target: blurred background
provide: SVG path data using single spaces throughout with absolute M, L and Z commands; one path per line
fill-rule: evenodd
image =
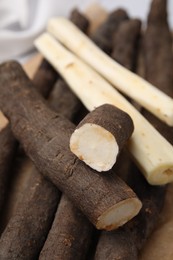
M 94 3 L 98 3 L 104 7 L 109 10 L 113 10 L 113 8 L 124 7 L 129 13 L 133 17 L 139 17 L 145 21 L 146 19 L 151 0 L 143 0 L 139 1 L 133 0 L 96 0 L 98 1 L 90 0 L 62 0 L 0 0 L 0 60 L 1 62 L 7 59 L 15 59 L 19 60 L 23 62 L 27 59 L 34 50 L 33 43 L 34 39 L 45 29 L 47 20 L 52 16 L 64 15 L 67 16 L 72 8 L 77 7 L 81 10 L 85 10 L 88 6 Z M 169 22 L 172 29 L 173 27 L 173 0 L 168 0 L 168 4 Z

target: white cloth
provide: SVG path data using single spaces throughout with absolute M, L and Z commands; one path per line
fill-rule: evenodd
M 45 29 L 46 23 L 49 17 L 57 15 L 67 15 L 70 9 L 76 5 L 79 5 L 81 1 L 79 0 L 17 0 L 0 0 L 0 60 L 10 59 L 25 53 L 30 50 L 33 46 L 33 42 L 36 37 Z M 89 1 L 85 0 L 81 2 L 85 3 Z
M 0 61 L 15 58 L 25 54 L 33 48 L 33 42 L 36 37 L 45 29 L 48 18 L 52 16 L 61 15 L 68 15 L 70 11 L 73 7 L 79 7 L 83 9 L 93 1 L 91 0 L 25 0 L 0 0 Z M 142 18 L 146 17 L 149 8 L 150 0 L 137 1 L 135 0 L 118 0 L 114 1 L 110 0 L 100 0 L 99 2 L 104 6 L 109 9 L 119 7 L 125 7 L 129 12 L 133 16 L 137 16 Z M 169 4 L 170 16 L 173 21 L 173 0 L 169 0 Z

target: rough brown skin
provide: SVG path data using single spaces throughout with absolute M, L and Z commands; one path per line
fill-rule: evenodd
M 27 156 L 24 154 L 23 150 L 19 145 L 19 147 L 16 153 L 15 159 L 12 165 L 13 170 L 12 175 L 12 179 L 11 177 L 9 186 L 8 190 L 8 193 L 6 197 L 4 210 L 3 211 L 2 219 L 1 223 L 2 231 L 4 231 L 8 224 L 10 220 L 15 214 L 17 210 L 19 204 L 23 199 L 25 191 L 28 186 L 29 181 L 32 174 L 32 169 L 33 169 L 31 160 L 29 160 Z
M 2 215 L 2 209 L 5 197 L 5 195 L 8 191 L 8 186 L 10 174 L 10 169 L 17 147 L 17 142 L 15 138 L 14 138 L 9 124 L 1 131 L 0 132 L 0 148 L 1 146 L 0 155 L 0 212 Z M 33 82 L 34 83 L 37 90 L 45 97 L 47 96 L 50 90 L 50 89 L 56 81 L 57 77 L 57 73 L 48 63 L 48 62 L 43 59 L 43 60 L 34 77 Z
M 71 120 L 76 121 L 84 115 L 86 114 L 86 109 L 85 111 L 84 107 L 78 98 L 72 93 L 70 89 L 66 83 L 63 79 L 59 79 L 57 83 L 58 86 L 54 88 L 50 95 L 49 100 L 51 104 L 51 108 L 55 111 L 59 112 L 65 117 L 71 121 Z M 78 9 L 74 9 L 71 13 L 70 15 L 70 19 L 79 29 L 85 33 L 86 34 L 90 24 L 89 25 L 89 20 L 81 13 L 80 13 Z M 58 102 L 54 101 L 55 97 L 57 98 Z
M 42 95 L 43 97 L 47 98 L 49 94 L 51 89 L 49 88 L 53 88 L 54 85 L 59 77 L 57 73 L 51 65 L 44 59 L 43 59 L 41 63 L 37 72 L 35 73 L 33 81 L 37 89 Z M 87 18 L 76 9 L 75 9 L 71 12 L 70 16 L 70 20 L 81 30 L 86 33 L 89 26 L 89 22 Z
M 8 62 L 0 66 L 0 101 L 3 111 L 10 120 L 14 134 L 24 147 L 25 151 L 30 157 L 40 172 L 50 179 L 58 188 L 70 197 L 73 202 L 90 220 L 95 225 L 97 225 L 97 221 L 100 216 L 111 207 L 123 200 L 136 197 L 132 190 L 121 180 L 117 177 L 113 180 L 111 176 L 101 176 L 98 174 L 93 174 L 93 171 L 86 166 L 73 155 L 69 150 L 69 138 L 74 128 L 73 124 L 58 115 L 47 108 L 44 101 L 34 89 L 32 83 L 24 73 L 20 65 L 15 62 Z M 103 229 L 111 229 L 116 227 L 104 225 Z M 3 87 L 8 84 L 8 88 Z M 10 102 L 6 103 L 7 98 Z
M 37 172 L 34 166 L 30 165 L 31 170 L 30 183 L 28 184 L 28 188 L 24 194 L 24 197 L 19 204 L 17 209 L 14 213 L 4 231 L 0 240 L 0 258 L 5 259 L 31 259 L 37 257 L 43 245 L 46 238 L 48 232 L 51 226 L 58 202 L 60 198 L 60 193 L 54 185 L 53 185 Z M 57 78 L 57 74 L 49 64 L 43 58 L 43 60 L 35 75 L 33 80 L 35 87 L 40 93 L 46 97 L 50 91 Z M 6 147 L 5 144 L 5 135 L 3 139 L 4 143 L 2 151 L 4 152 L 3 155 L 6 156 L 5 152 L 5 148 L 8 148 L 11 152 L 15 151 L 12 145 L 12 140 L 16 145 L 16 141 L 12 134 L 11 130 L 8 125 L 4 130 L 8 129 L 8 144 L 6 140 Z M 6 161 L 6 167 L 10 164 Z
M 132 240 L 133 239 L 134 239 L 134 243 L 138 252 L 139 253 L 145 242 L 156 226 L 159 218 L 159 215 L 163 207 L 164 201 L 165 196 L 166 186 L 155 186 L 149 185 L 137 168 L 135 166 L 131 165 L 131 171 L 133 174 L 133 180 L 129 173 L 129 175 L 127 181 L 127 182 L 139 196 L 143 204 L 141 211 L 138 216 L 134 218 L 134 220 L 128 223 L 126 228 L 130 230 Z
M 39 259 L 67 259 L 65 260 L 72 259 L 79 260 L 85 257 L 88 250 L 90 244 L 93 227 L 86 217 L 77 209 L 65 195 L 62 196 L 60 203 L 58 206 L 57 212 L 51 229 L 49 233 L 46 241 L 40 255 Z M 68 87 L 64 81 L 59 80 L 51 94 L 49 99 L 49 103 L 51 103 L 51 108 L 54 108 L 55 111 L 59 112 L 68 119 L 73 120 L 75 115 L 81 104 L 74 94 L 70 91 Z
M 151 10 L 148 17 L 148 26 L 145 33 L 143 43 L 144 60 L 145 64 L 146 72 L 146 77 L 151 83 L 156 85 L 159 89 L 163 91 L 163 87 L 165 93 L 172 97 L 173 95 L 173 89 L 172 84 L 173 78 L 172 71 L 173 63 L 173 59 L 170 51 L 172 50 L 172 40 L 171 33 L 168 26 L 167 19 L 166 5 L 167 1 L 165 0 L 154 0 L 152 3 Z M 163 60 L 166 65 L 167 66 L 163 66 Z M 151 66 L 152 63 L 155 66 Z M 157 72 L 157 78 L 155 75 Z
M 134 242 L 134 236 L 126 223 L 124 227 L 120 228 L 117 230 L 109 232 L 102 232 L 97 245 L 94 259 L 97 260 L 106 260 L 104 259 L 110 260 L 114 259 L 115 260 L 138 260 L 138 251 L 135 243 Z M 133 20 L 127 20 L 122 23 L 119 27 L 114 37 L 114 56 L 113 58 L 119 62 L 128 69 L 133 70 L 134 68 L 134 58 L 136 58 L 135 50 L 135 46 L 137 45 L 139 33 L 140 29 L 139 22 L 133 22 Z M 115 174 L 127 181 L 127 178 L 130 172 L 131 165 L 131 161 L 128 155 L 124 149 L 119 157 L 115 166 L 113 170 L 112 169 L 114 177 Z M 129 29 L 131 36 L 126 34 Z M 127 44 L 127 40 L 130 36 L 130 40 Z M 122 45 L 122 51 L 119 50 Z M 131 29 L 134 28 L 135 32 Z M 139 31 L 137 32 L 137 26 Z M 130 175 L 133 179 L 132 174 Z M 132 229 L 133 231 L 133 224 Z
M 28 260 L 37 258 L 40 251 L 44 243 L 52 223 L 53 219 L 60 197 L 60 193 L 57 188 L 44 178 L 40 174 L 30 163 L 27 168 L 27 172 L 31 172 L 30 176 L 30 181 L 27 186 L 28 187 L 26 191 L 24 191 L 24 197 L 20 202 L 18 209 L 11 218 L 0 240 L 0 258 L 5 259 L 28 259 Z M 80 107 L 80 102 L 68 89 L 67 85 L 59 79 L 57 87 L 55 87 L 51 96 L 49 99 L 49 105 L 56 110 L 71 119 L 73 118 Z M 44 58 L 40 66 L 35 75 L 33 81 L 36 87 L 44 97 L 47 97 L 54 84 L 57 79 L 57 74 Z M 86 219 L 86 230 L 91 226 Z M 90 239 L 86 231 L 86 240 L 86 241 Z M 25 159 L 22 163 L 26 163 L 29 159 Z M 77 228 L 81 229 L 80 224 Z M 88 245 L 82 245 L 86 248 Z
M 110 54 L 112 50 L 113 44 L 113 38 L 118 28 L 121 23 L 128 19 L 128 15 L 127 14 L 124 10 L 120 9 L 113 11 L 108 17 L 104 23 L 99 26 L 91 37 L 92 40 L 104 51 L 108 54 Z
M 59 79 L 55 87 L 50 94 L 49 99 L 49 103 L 51 103 L 51 108 L 55 111 L 59 113 L 63 116 L 71 121 L 75 118 L 79 111 L 82 107 L 82 104 L 78 98 L 72 93 L 70 89 L 66 83 L 63 79 Z M 55 99 L 56 96 L 56 101 Z
M 120 228 L 119 230 L 108 232 L 104 232 L 102 233 L 97 246 L 95 255 L 94 260 L 113 260 L 111 259 L 118 260 L 138 260 L 137 253 L 135 248 L 134 241 L 130 240 L 129 237 L 131 236 L 130 231 L 124 230 Z
M 172 73 L 173 63 L 172 50 L 172 45 L 170 38 L 171 33 L 169 31 L 168 25 L 166 21 L 167 20 L 166 11 L 166 1 L 155 0 L 152 2 L 147 29 L 144 34 L 142 47 L 145 72 L 143 76 L 152 83 L 164 92 L 173 97 L 173 77 Z M 130 180 L 130 176 L 129 175 L 128 183 L 135 191 L 141 199 L 143 203 L 143 207 L 139 215 L 130 222 L 135 224 L 134 234 L 135 242 L 137 246 L 138 252 L 142 247 L 146 240 L 156 226 L 158 219 L 159 214 L 162 209 L 164 201 L 166 189 L 166 186 L 154 187 L 148 184 L 141 175 L 138 171 L 134 166 L 134 181 Z M 173 144 L 173 132 L 171 127 L 169 127 L 145 110 L 146 111 L 142 110 L 144 115 L 157 129 L 169 142 Z M 163 38 L 159 36 L 164 34 Z M 152 61 L 152 67 L 150 63 L 148 63 Z M 134 184 L 138 182 L 138 185 Z M 129 223 L 127 226 L 131 224 Z M 143 227 L 141 230 L 141 226 Z
M 18 209 L 15 213 L 11 218 L 6 228 L 0 241 L 0 257 L 7 257 L 7 259 L 32 259 L 37 257 L 44 243 L 51 226 L 54 216 L 60 197 L 60 193 L 57 188 L 48 181 L 31 165 L 30 166 L 30 171 L 32 172 L 30 175 L 30 181 L 27 186 L 29 188 L 24 192 L 25 196 L 24 197 L 18 206 L 19 211 Z M 70 92 L 67 86 L 63 86 L 65 87 L 62 96 L 62 81 L 59 79 L 57 84 L 53 90 L 49 99 L 49 104 L 50 106 L 69 118 L 72 119 L 75 114 L 79 108 L 80 103 L 73 93 Z M 86 231 L 90 232 L 91 232 L 89 228 L 92 224 L 88 224 L 88 220 L 85 219 L 86 223 Z M 90 236 L 86 232 L 86 236 L 85 240 L 89 242 Z M 52 86 L 48 84 L 46 93 L 48 94 L 48 86 Z M 82 226 L 78 225 L 77 226 L 80 230 Z M 79 224 L 85 224 L 83 219 L 83 223 Z M 79 243 L 78 246 L 82 246 Z M 87 249 L 87 244 L 85 246 Z M 81 248 L 82 252 L 84 250 Z
M 117 260 L 138 260 L 138 254 L 136 245 L 134 242 L 134 238 L 133 234 L 126 224 L 125 223 L 124 227 L 118 229 L 114 231 L 107 232 L 103 231 L 100 236 L 96 249 L 94 260 L 102 260 L 106 259 L 110 260 L 114 259 Z M 118 158 L 117 162 L 112 171 L 112 174 L 115 175 L 115 174 L 119 176 L 123 179 L 127 181 L 127 178 L 130 172 L 131 162 L 130 158 L 129 158 L 127 153 L 124 149 Z M 133 171 L 130 175 L 132 179 L 132 177 Z M 133 226 L 132 229 L 133 231 Z
M 140 35 L 141 25 L 141 21 L 137 19 L 130 19 L 120 24 L 114 37 L 114 41 L 113 50 L 111 56 L 114 59 L 122 65 L 126 67 L 126 68 L 130 70 L 134 70 L 136 64 L 135 63 L 137 54 L 138 40 L 138 39 Z M 134 46 L 134 48 L 131 47 Z
M 148 25 L 145 33 L 143 39 L 143 56 L 145 68 L 145 78 L 150 82 L 156 86 L 161 90 L 173 98 L 173 76 L 172 71 L 173 67 L 172 44 L 171 33 L 167 21 L 167 1 L 153 0 L 148 18 Z M 146 214 L 145 221 L 146 229 L 144 237 L 143 234 L 141 239 L 144 243 L 147 237 L 151 232 L 156 225 L 159 213 L 161 211 L 164 201 L 166 186 L 155 188 L 151 186 L 147 187 L 147 184 L 145 184 L 142 191 L 142 187 L 138 187 L 139 191 L 136 190 L 137 194 L 141 197 L 141 193 L 147 194 L 144 189 L 148 189 L 147 190 L 151 197 L 150 202 L 147 195 L 145 198 L 145 206 L 148 202 L 148 207 L 145 207 L 147 212 Z M 147 119 L 151 122 L 164 137 L 173 145 L 173 128 L 168 126 L 160 121 L 155 117 L 148 112 L 143 110 L 143 113 Z M 152 61 L 152 67 L 150 62 Z M 140 220 L 144 222 L 144 219 Z
M 37 258 L 46 238 L 48 232 L 51 226 L 58 201 L 59 195 L 57 188 L 52 185 L 49 181 L 45 181 L 45 178 L 41 175 L 35 170 L 35 175 L 34 173 L 31 175 L 30 182 L 27 189 L 22 201 L 19 203 L 17 211 L 13 217 L 10 220 L 6 228 L 1 237 L 0 242 L 0 259 L 12 259 L 21 260 L 28 259 L 28 260 Z
M 147 183 L 144 177 L 139 171 L 135 165 L 130 161 L 129 154 L 125 151 L 120 157 L 117 165 L 116 166 L 115 172 L 125 180 L 132 189 L 137 193 L 140 198 L 142 202 L 143 206 L 140 212 L 134 219 L 130 221 L 119 230 L 122 230 L 122 235 L 120 232 L 120 237 L 127 240 L 127 246 L 131 240 L 134 245 L 130 247 L 126 253 L 128 256 L 128 252 L 133 252 L 134 257 L 136 254 L 138 260 L 138 255 L 141 249 L 149 236 L 156 226 L 160 212 L 162 209 L 164 202 L 165 193 L 166 189 L 166 186 L 153 186 Z M 123 166 L 124 159 L 128 163 Z M 115 231 L 116 237 L 117 235 Z M 123 249 L 123 243 L 122 245 Z
M 64 195 L 63 196 L 58 207 L 58 208 L 53 224 L 39 258 L 41 260 L 47 260 L 47 259 L 51 260 L 58 259 L 60 260 L 67 259 L 65 260 L 78 259 L 76 260 L 85 259 L 91 240 L 91 237 L 93 229 L 91 224 L 81 212 L 75 208 L 69 199 Z
M 173 98 L 173 66 L 172 43 L 172 39 L 167 20 L 166 4 L 166 0 L 160 1 L 162 0 L 154 0 L 152 4 L 150 13 L 148 17 L 148 26 L 144 35 L 143 46 L 143 53 L 145 69 L 145 78 L 157 87 L 168 95 Z M 152 123 L 160 132 L 164 136 L 165 136 L 170 143 L 173 144 L 173 127 L 170 127 L 163 123 L 155 117 L 150 113 L 144 110 L 143 113 L 148 120 L 152 122 Z
M 86 117 L 80 122 L 76 128 L 77 129 L 78 129 L 85 124 L 94 124 L 98 125 L 102 127 L 112 134 L 115 138 L 119 147 L 120 152 L 121 150 L 125 144 L 132 134 L 134 129 L 134 127 L 133 122 L 131 118 L 127 113 L 112 105 L 108 104 L 104 104 L 104 105 L 98 107 L 94 110 L 86 115 Z M 111 119 L 110 121 L 110 117 L 111 115 Z
M 129 259 L 137 260 L 139 252 L 148 237 L 156 226 L 158 219 L 159 214 L 162 209 L 164 201 L 166 186 L 158 187 L 149 185 L 134 165 L 132 165 L 127 153 L 123 152 L 120 156 L 115 171 L 118 175 L 122 177 L 139 196 L 143 204 L 142 210 L 140 212 L 136 217 L 121 228 L 117 230 L 110 232 L 102 232 L 97 248 L 95 259 L 97 260 L 108 259 L 120 259 L 124 260 Z M 151 73 L 153 80 L 152 84 L 156 84 L 154 80 L 160 77 L 165 81 L 166 79 L 168 85 L 172 88 L 173 84 L 170 82 L 171 77 L 167 78 L 167 73 L 161 70 L 154 74 Z M 149 61 L 153 63 L 146 64 L 148 70 L 157 67 L 155 63 L 157 59 L 155 56 L 155 47 L 148 46 L 145 50 L 152 53 L 152 59 Z M 170 129 L 168 126 L 166 130 L 164 136 L 170 141 Z M 171 67 L 164 65 L 165 60 L 161 59 L 162 68 L 167 67 L 166 71 L 171 69 Z M 161 130 L 163 123 L 157 119 L 158 125 L 158 130 Z M 148 41 L 148 43 L 156 40 L 155 45 L 158 39 L 151 37 Z M 155 125 L 155 120 L 153 121 L 151 117 L 149 121 Z M 151 9 L 152 14 L 156 10 L 155 7 Z M 169 51 L 166 55 L 170 56 L 171 51 L 168 47 Z M 158 10 L 161 8 L 164 14 L 164 9 L 162 5 Z M 154 26 L 153 30 L 158 30 L 158 27 Z M 157 37 L 162 39 L 160 32 Z M 126 66 L 126 60 L 125 58 L 123 65 Z M 167 41 L 165 37 L 165 38 L 160 41 Z M 147 31 L 149 30 L 149 24 Z M 145 58 L 147 55 L 145 52 Z M 158 17 L 159 21 L 161 19 Z M 161 0 L 159 4 L 161 4 Z
M 70 15 L 70 19 L 74 24 L 78 26 L 78 28 L 85 33 L 87 33 L 87 31 L 89 27 L 89 21 L 83 14 L 79 12 L 79 10 L 75 8 L 76 9 L 73 9 Z
M 77 260 L 84 259 L 90 245 L 93 227 L 86 217 L 77 209 L 65 195 L 62 196 L 51 230 L 50 230 L 46 241 L 39 257 L 39 259 L 67 259 L 73 259 Z M 59 79 L 56 85 L 51 93 L 49 97 L 49 103 L 51 103 L 51 108 L 55 111 L 60 113 L 65 117 L 72 121 L 73 121 L 76 116 L 78 116 L 78 112 L 82 107 L 80 100 L 73 94 L 64 80 Z M 76 22 L 83 25 L 83 30 L 86 30 L 86 21 L 80 19 L 85 16 L 83 16 L 76 10 L 71 13 L 71 19 L 76 19 Z
M 51 90 L 56 82 L 58 78 L 58 74 L 57 73 L 51 65 L 44 59 L 43 59 L 37 71 L 34 76 L 33 81 L 34 84 L 39 93 L 44 97 L 47 98 Z
M 8 191 L 8 183 L 11 173 L 11 167 L 10 162 L 12 162 L 17 146 L 16 140 L 15 139 L 12 134 L 10 124 L 7 125 L 7 126 L 0 131 L 0 217 L 2 214 L 3 210 L 4 200 L 6 196 L 6 192 Z
M 117 230 L 109 232 L 102 232 L 101 236 L 98 243 L 96 253 L 94 259 L 99 260 L 107 259 L 109 260 L 113 259 L 130 260 L 135 260 L 139 259 L 138 255 L 146 240 L 149 236 L 155 227 L 158 220 L 158 217 L 164 203 L 165 187 L 152 186 L 148 184 L 143 176 L 134 165 L 130 164 L 130 159 L 126 153 L 121 154 L 117 165 L 116 166 L 115 172 L 124 179 L 133 190 L 137 193 L 140 198 L 142 202 L 143 206 L 139 214 L 132 220 L 127 223 L 122 227 Z M 126 163 L 123 163 L 125 159 Z

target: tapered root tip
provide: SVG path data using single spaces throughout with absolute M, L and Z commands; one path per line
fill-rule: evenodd
M 98 221 L 96 225 L 97 229 L 101 229 L 109 231 L 116 229 L 121 226 L 123 225 L 138 214 L 142 206 L 142 204 L 140 200 L 136 198 L 130 198 L 123 201 L 122 201 L 111 208 L 107 211 L 102 214 L 98 219 Z
M 118 145 L 113 134 L 108 131 L 104 128 L 98 125 L 94 124 L 86 123 L 79 128 L 75 130 L 70 139 L 70 148 L 73 153 L 81 160 L 83 161 L 92 168 L 98 171 L 98 172 L 107 171 L 111 169 L 115 163 L 119 149 Z

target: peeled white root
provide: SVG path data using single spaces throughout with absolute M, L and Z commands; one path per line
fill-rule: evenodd
M 119 148 L 114 136 L 108 131 L 102 127 L 98 125 L 88 123 L 83 125 L 79 128 L 74 131 L 70 139 L 70 148 L 73 153 L 81 160 L 82 160 L 88 165 L 92 168 L 100 172 L 109 170 L 112 168 L 116 161 L 117 155 L 119 151 Z
M 130 71 L 125 68 L 112 59 L 101 50 L 83 33 L 70 21 L 68 19 L 61 17 L 50 19 L 48 26 L 48 31 L 68 48 L 82 59 L 92 67 L 99 73 L 105 77 L 113 86 L 126 94 L 163 121 L 167 123 L 168 125 L 173 126 L 173 99 L 168 96 L 156 88 L 151 84 L 137 75 Z
M 98 228 L 96 229 L 104 229 L 108 231 L 111 230 L 118 228 L 118 227 L 123 225 L 131 219 L 138 214 L 142 206 L 141 202 L 136 198 L 131 198 L 120 202 L 121 203 L 118 203 L 113 207 L 99 217 L 96 227 Z
M 9 121 L 8 120 L 3 114 L 0 110 L 0 131 L 6 127 Z
M 150 184 L 159 185 L 165 184 L 173 181 L 173 146 L 164 138 L 159 133 L 130 103 L 96 72 L 74 55 L 67 50 L 49 34 L 45 33 L 38 38 L 35 43 L 38 49 L 53 66 L 64 78 L 73 91 L 90 111 L 99 106 L 107 103 L 114 105 L 128 113 L 133 120 L 135 129 L 128 145 L 128 148 L 134 159 Z

